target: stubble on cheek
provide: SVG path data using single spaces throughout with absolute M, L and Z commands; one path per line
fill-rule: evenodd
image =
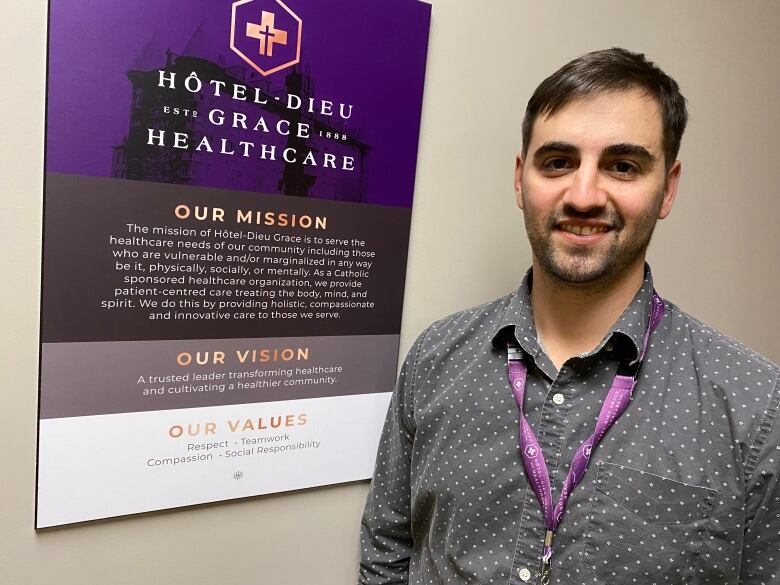
M 654 202 L 627 228 L 623 217 L 615 211 L 600 210 L 584 213 L 564 209 L 553 211 L 546 217 L 531 204 L 527 188 L 523 184 L 522 197 L 526 230 L 532 250 L 542 269 L 563 282 L 584 284 L 616 279 L 644 254 L 650 242 L 662 200 L 662 190 L 655 194 Z M 597 246 L 579 246 L 559 241 L 555 234 L 557 223 L 564 217 L 577 217 L 602 220 L 613 227 Z

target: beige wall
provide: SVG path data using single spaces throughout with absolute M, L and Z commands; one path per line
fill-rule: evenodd
M 429 321 L 468 305 L 482 302 L 514 288 L 531 259 L 519 214 L 514 205 L 511 178 L 522 109 L 535 84 L 566 60 L 588 50 L 617 45 L 646 52 L 681 83 L 693 116 L 681 155 L 684 171 L 676 208 L 658 230 L 650 257 L 660 292 L 697 317 L 780 361 L 775 304 L 780 291 L 778 153 L 780 86 L 778 76 L 780 5 L 777 1 L 626 1 L 551 2 L 439 0 L 434 5 L 402 340 L 403 352 Z M 0 38 L 3 134 L 0 156 L 2 257 L 2 305 L 0 413 L 0 584 L 166 583 L 211 584 L 337 585 L 353 582 L 357 560 L 359 519 L 367 484 L 361 483 L 95 523 L 37 533 L 32 529 L 35 477 L 38 323 L 46 6 L 42 1 L 5 4 Z

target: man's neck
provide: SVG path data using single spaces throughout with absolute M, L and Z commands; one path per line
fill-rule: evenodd
M 570 358 L 590 351 L 595 348 L 631 302 L 644 281 L 644 261 L 639 262 L 622 276 L 607 283 L 572 284 L 563 282 L 542 270 L 534 258 L 531 301 L 537 334 L 547 354 L 558 369 Z

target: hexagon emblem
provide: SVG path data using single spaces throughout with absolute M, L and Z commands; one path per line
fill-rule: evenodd
M 302 35 L 302 19 L 280 0 L 236 0 L 232 5 L 230 48 L 261 75 L 266 76 L 299 63 Z

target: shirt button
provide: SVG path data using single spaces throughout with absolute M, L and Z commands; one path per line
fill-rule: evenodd
M 565 399 L 564 395 L 560 393 L 555 393 L 552 398 L 553 402 L 557 405 L 560 405 L 564 403 Z
M 529 581 L 531 577 L 531 572 L 526 568 L 522 568 L 518 570 L 518 574 L 521 580 L 525 582 Z

